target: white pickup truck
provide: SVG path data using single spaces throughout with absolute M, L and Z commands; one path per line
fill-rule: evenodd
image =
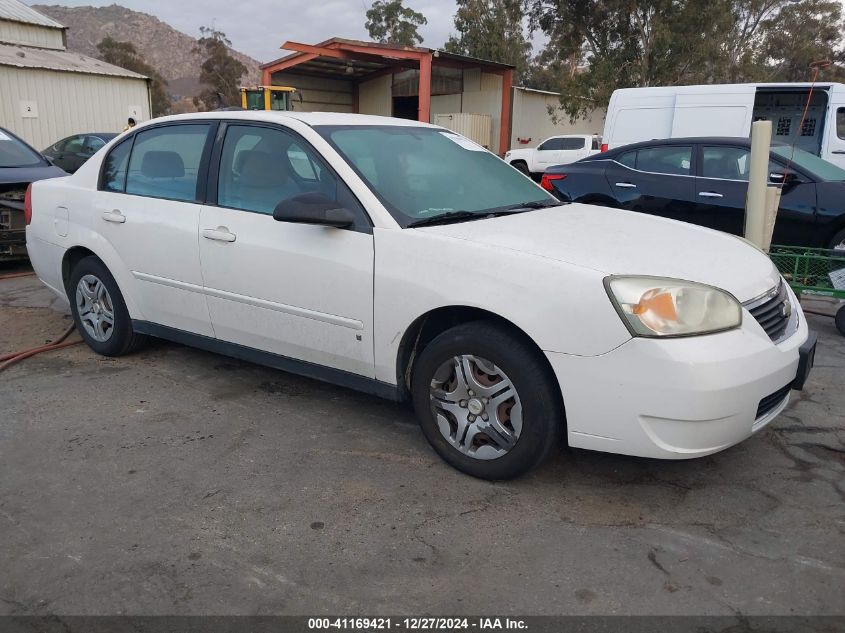
M 527 175 L 540 175 L 552 166 L 571 163 L 599 152 L 601 140 L 597 136 L 589 135 L 564 135 L 551 137 L 545 140 L 535 148 L 516 149 L 508 151 L 504 156 L 504 160 L 521 172 Z

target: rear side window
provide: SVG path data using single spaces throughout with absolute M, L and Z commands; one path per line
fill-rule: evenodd
M 692 146 L 661 146 L 641 149 L 637 152 L 636 170 L 673 175 L 690 175 L 692 154 Z
M 130 152 L 132 145 L 132 138 L 128 138 L 113 148 L 104 161 L 101 182 L 101 190 L 116 192 L 123 192 L 125 188 L 128 162 Z
M 845 140 L 845 107 L 841 107 L 843 108 L 838 108 L 836 118 L 836 124 L 837 134 L 838 138 Z
M 185 201 L 197 201 L 197 185 L 200 165 L 211 124 L 186 124 L 155 128 L 137 133 L 129 162 L 125 191 L 129 194 Z
M 631 151 L 623 154 L 617 158 L 617 162 L 621 163 L 623 165 L 632 169 L 636 167 L 637 151 Z
M 742 148 L 711 146 L 703 146 L 702 151 L 702 163 L 700 171 L 702 177 L 735 180 L 748 180 L 750 165 L 750 150 Z

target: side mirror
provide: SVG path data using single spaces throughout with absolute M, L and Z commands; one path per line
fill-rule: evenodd
M 347 209 L 339 207 L 336 201 L 320 193 L 305 193 L 284 200 L 278 203 L 273 212 L 273 218 L 278 221 L 329 226 L 337 228 L 347 228 L 353 225 L 355 221 L 354 215 Z

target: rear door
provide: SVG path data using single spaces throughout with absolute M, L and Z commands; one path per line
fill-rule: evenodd
M 616 160 L 609 163 L 606 172 L 609 184 L 620 207 L 630 210 L 673 219 L 687 220 L 694 205 L 694 189 L 693 164 L 694 158 L 693 145 L 660 145 L 644 147 L 621 154 Z
M 198 230 L 201 201 L 205 194 L 205 172 L 216 122 L 204 122 L 171 124 L 144 128 L 113 147 L 103 164 L 99 190 L 94 199 L 94 228 L 122 261 L 129 277 L 134 284 L 133 293 L 146 321 L 207 336 L 213 336 L 203 288 L 199 257 Z

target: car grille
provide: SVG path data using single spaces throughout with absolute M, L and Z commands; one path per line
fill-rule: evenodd
M 789 394 L 792 385 L 787 385 L 762 399 L 759 404 L 756 415 L 756 419 L 759 419 L 779 406 Z
M 777 341 L 783 337 L 789 323 L 792 308 L 787 291 L 786 285 L 782 282 L 773 296 L 746 304 L 746 308 L 766 332 L 773 341 Z

